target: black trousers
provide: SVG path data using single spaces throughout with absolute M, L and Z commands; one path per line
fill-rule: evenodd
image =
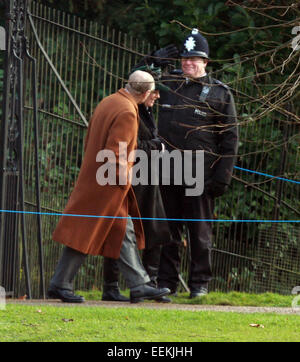
M 202 286 L 207 286 L 208 282 L 212 279 L 211 260 L 212 232 L 212 222 L 201 221 L 190 221 L 186 222 L 178 221 L 169 221 L 173 241 L 167 244 L 162 247 L 158 277 L 158 283 L 159 287 L 166 287 L 170 288 L 172 292 L 176 291 L 179 281 L 178 275 L 180 274 L 182 235 L 185 224 L 189 233 L 190 249 L 190 270 L 189 274 L 188 285 L 191 290 L 197 289 Z M 185 196 L 185 187 L 173 185 L 162 185 L 161 192 L 167 217 L 171 219 L 213 219 L 214 200 L 205 193 L 199 196 Z

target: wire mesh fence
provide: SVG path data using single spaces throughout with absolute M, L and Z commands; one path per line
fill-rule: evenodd
M 39 132 L 39 145 L 38 164 L 40 173 L 41 211 L 50 214 L 62 212 L 78 175 L 83 155 L 83 147 L 87 123 L 96 105 L 101 99 L 122 87 L 132 66 L 138 62 L 143 54 L 150 54 L 150 45 L 97 23 L 55 10 L 32 2 L 30 11 L 33 25 L 27 24 L 27 36 L 31 55 L 37 59 L 37 77 Z M 299 282 L 300 266 L 300 229 L 294 223 L 232 222 L 221 221 L 214 223 L 214 239 L 212 253 L 214 278 L 210 286 L 210 290 L 227 291 L 233 290 L 258 293 L 268 291 L 287 294 Z M 254 96 L 256 90 L 249 81 L 232 80 L 227 73 L 217 74 L 225 82 L 230 81 L 235 93 L 238 113 L 246 122 L 240 121 L 240 146 L 238 166 L 246 169 L 263 171 L 272 174 L 300 180 L 299 163 L 299 124 L 290 121 L 286 115 L 276 110 L 262 117 L 261 121 L 251 122 L 247 117 L 254 109 L 262 107 L 258 100 L 251 102 L 245 101 L 245 93 L 249 97 Z M 236 169 L 231 187 L 228 193 L 217 201 L 215 218 L 219 220 L 280 220 L 299 219 L 299 185 L 244 172 Z M 26 211 L 36 211 L 37 202 L 34 186 L 36 171 L 34 156 L 33 123 L 33 106 L 30 94 L 33 84 L 28 80 L 25 89 L 24 163 Z M 42 234 L 45 282 L 47 287 L 61 252 L 61 245 L 53 241 L 51 236 L 59 217 L 55 215 L 42 215 Z M 27 234 L 32 295 L 37 298 L 40 294 L 40 266 L 38 261 L 37 224 L 36 215 L 26 215 Z M 75 288 L 85 290 L 102 288 L 102 257 L 89 256 L 75 279 Z M 22 248 L 21 243 L 14 255 L 7 256 L 7 263 L 13 256 L 16 273 L 14 295 L 22 295 L 26 292 L 22 261 Z M 189 254 L 188 247 L 183 243 L 181 273 L 184 280 L 188 278 Z M 31 77 L 33 63 L 25 62 L 27 80 Z M 121 287 L 126 288 L 125 283 L 121 278 Z

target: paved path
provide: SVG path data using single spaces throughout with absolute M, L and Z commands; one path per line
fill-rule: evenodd
M 79 306 L 90 307 L 88 306 L 103 308 L 138 308 L 157 309 L 178 310 L 199 312 L 203 311 L 249 313 L 266 313 L 289 314 L 293 314 L 300 315 L 300 305 L 298 308 L 268 307 L 254 307 L 228 306 L 206 305 L 177 304 L 173 303 L 163 303 L 145 302 L 136 304 L 116 302 L 94 301 L 87 301 L 81 304 L 71 303 L 63 303 L 57 300 L 25 300 L 7 299 L 7 304 L 15 304 L 39 306 L 43 305 L 59 307 L 74 306 L 74 307 Z

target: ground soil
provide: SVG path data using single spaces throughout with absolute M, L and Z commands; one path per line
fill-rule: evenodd
M 47 299 L 48 300 L 38 299 L 31 300 L 13 299 L 8 299 L 6 304 L 37 305 L 46 305 L 59 307 L 66 306 L 81 306 L 90 307 L 88 306 L 103 308 L 136 308 L 159 309 L 178 310 L 199 312 L 204 311 L 229 312 L 248 313 L 266 313 L 289 314 L 296 314 L 300 315 L 300 307 L 296 308 L 278 307 L 252 307 L 230 306 L 208 305 L 190 305 L 186 304 L 164 303 L 146 302 L 131 304 L 133 303 L 97 301 L 87 301 L 84 303 L 79 304 L 73 303 L 64 303 L 60 301 Z

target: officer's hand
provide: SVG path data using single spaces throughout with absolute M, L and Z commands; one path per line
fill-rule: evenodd
M 210 196 L 214 198 L 217 197 L 221 196 L 225 193 L 228 188 L 228 185 L 217 181 L 212 179 L 213 180 L 210 180 L 206 183 L 205 184 L 204 191 Z
M 153 53 L 153 62 L 155 66 L 165 66 L 171 63 L 177 58 L 179 53 L 178 50 L 174 44 L 171 44 L 167 46 L 158 50 Z

